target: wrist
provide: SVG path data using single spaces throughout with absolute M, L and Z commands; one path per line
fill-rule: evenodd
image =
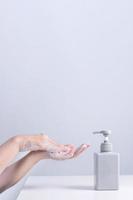
M 47 153 L 48 152 L 37 150 L 39 151 L 33 151 L 29 153 L 30 157 L 33 157 L 35 159 L 33 160 L 40 161 L 46 159 L 50 158 L 49 157 Z
M 13 144 L 17 146 L 20 151 L 21 147 L 21 146 L 23 142 L 23 136 L 18 136 L 20 135 L 16 136 L 15 136 L 10 139 L 13 143 Z

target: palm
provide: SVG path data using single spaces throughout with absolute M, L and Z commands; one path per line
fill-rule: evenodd
M 56 160 L 62 160 L 71 159 L 77 157 L 81 154 L 86 150 L 87 150 L 87 148 L 91 145 L 83 144 L 79 147 L 77 148 L 73 145 L 69 145 L 71 144 L 65 146 L 70 147 L 70 151 L 68 152 L 67 153 L 62 151 L 52 152 L 49 153 L 49 158 Z

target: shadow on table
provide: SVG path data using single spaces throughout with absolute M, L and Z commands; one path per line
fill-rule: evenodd
M 76 185 L 71 185 L 67 186 L 64 186 L 63 188 L 75 190 L 94 190 L 94 186 L 90 186 Z
M 24 190 L 34 190 L 32 189 L 36 190 L 49 189 L 59 189 L 74 190 L 94 190 L 94 186 L 90 186 L 76 185 L 55 185 L 49 184 L 51 185 L 43 185 L 45 186 L 39 185 L 26 185 L 28 186 L 24 187 Z

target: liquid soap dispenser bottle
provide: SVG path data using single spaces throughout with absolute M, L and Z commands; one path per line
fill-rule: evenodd
M 94 175 L 95 189 L 98 190 L 118 190 L 119 188 L 119 153 L 112 152 L 112 144 L 110 143 L 108 138 L 111 133 L 111 131 L 107 131 L 103 130 L 104 131 L 96 132 L 92 132 L 95 134 L 102 134 L 105 138 L 103 143 L 101 143 L 100 152 L 98 153 L 94 153 Z

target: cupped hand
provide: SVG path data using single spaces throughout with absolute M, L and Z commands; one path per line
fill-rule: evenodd
M 77 157 L 83 153 L 83 152 L 89 148 L 87 147 L 91 147 L 89 146 L 91 145 L 85 144 L 80 145 L 77 149 L 74 145 L 70 144 L 69 145 L 65 145 L 65 146 L 70 148 L 69 152 L 66 152 L 61 150 L 53 152 L 48 152 L 49 158 L 56 160 L 63 160 L 72 159 Z

